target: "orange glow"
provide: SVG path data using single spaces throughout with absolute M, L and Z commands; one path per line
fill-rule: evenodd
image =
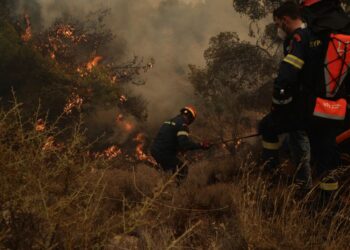
M 87 67 L 86 65 L 87 70 L 91 72 L 93 68 L 97 66 L 103 59 L 103 57 L 99 56 L 95 56 L 97 57 L 94 57 L 91 61 L 87 63 Z
M 46 127 L 46 125 L 43 119 L 39 119 L 36 124 L 35 128 L 37 132 L 41 132 L 45 131 Z
M 69 99 L 64 109 L 64 113 L 67 114 L 71 114 L 74 108 L 80 110 L 83 103 L 83 99 L 78 95 L 76 94 L 72 94 L 72 95 Z
M 26 28 L 24 33 L 21 37 L 24 42 L 27 42 L 31 40 L 32 38 L 32 31 L 30 19 L 29 15 L 26 14 L 24 18 L 25 18 L 26 24 Z
M 133 123 L 126 121 L 124 123 L 124 128 L 127 132 L 131 132 L 134 128 L 134 127 Z
M 111 83 L 113 84 L 117 83 L 117 76 L 113 76 L 111 79 Z
M 144 134 L 143 133 L 139 133 L 134 139 L 135 142 L 137 142 L 137 145 L 135 151 L 135 155 L 138 160 L 143 161 L 147 161 L 153 164 L 154 164 L 154 160 L 144 152 L 145 140 L 146 139 Z
M 118 123 L 123 121 L 124 117 L 122 114 L 118 114 L 116 117 L 116 122 Z
M 61 35 L 67 38 L 75 38 L 73 37 L 74 33 L 74 28 L 73 28 L 69 25 L 61 25 L 57 30 L 57 35 Z
M 121 95 L 119 99 L 121 103 L 126 103 L 128 99 L 127 98 L 125 95 L 122 95 L 122 97 Z
M 55 149 L 55 141 L 53 136 L 49 136 L 51 137 L 48 137 L 45 143 L 42 148 L 43 151 L 51 151 Z
M 111 147 L 107 149 L 104 151 L 104 155 L 109 159 L 107 160 L 111 160 L 118 157 L 118 156 L 122 154 L 121 148 L 120 150 L 117 146 L 111 146 Z

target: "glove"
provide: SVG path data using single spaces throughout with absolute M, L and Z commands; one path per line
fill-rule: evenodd
M 204 141 L 200 143 L 201 148 L 204 150 L 208 150 L 214 145 L 206 141 Z

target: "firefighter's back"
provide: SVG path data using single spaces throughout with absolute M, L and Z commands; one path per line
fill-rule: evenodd
M 175 117 L 175 118 L 165 121 L 162 125 L 152 144 L 151 149 L 151 151 L 152 155 L 157 154 L 165 154 L 176 155 L 178 149 L 177 134 L 178 130 L 179 132 L 179 127 L 184 123 L 183 118 L 180 116 Z

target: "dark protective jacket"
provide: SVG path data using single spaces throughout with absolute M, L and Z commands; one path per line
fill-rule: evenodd
M 318 83 L 322 82 L 323 63 L 326 50 L 325 41 L 313 35 L 309 29 L 305 28 L 299 28 L 284 41 L 284 58 L 280 65 L 278 75 L 274 83 L 273 95 L 272 102 L 275 109 L 283 109 L 286 107 L 292 108 L 293 112 L 306 112 L 305 106 L 310 106 L 310 96 L 315 95 L 316 90 L 315 89 Z
M 164 122 L 155 138 L 151 147 L 151 151 L 153 154 L 174 155 L 181 151 L 186 151 L 200 149 L 201 145 L 192 141 L 189 137 L 189 128 L 185 121 L 184 116 L 180 115 L 168 121 Z

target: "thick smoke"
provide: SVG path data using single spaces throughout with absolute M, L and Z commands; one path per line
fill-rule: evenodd
M 154 69 L 146 75 L 147 85 L 135 88 L 135 92 L 142 94 L 148 100 L 149 118 L 150 125 L 157 124 L 162 120 L 177 113 L 179 108 L 186 103 L 191 103 L 193 99 L 193 91 L 187 80 L 188 64 L 203 65 L 203 52 L 208 46 L 209 38 L 225 30 L 238 32 L 243 39 L 247 38 L 249 22 L 234 12 L 231 0 L 87 0 L 36 0 L 40 6 L 41 16 L 47 26 L 63 13 L 68 13 L 79 18 L 84 17 L 89 13 L 104 8 L 109 8 L 111 13 L 107 20 L 108 27 L 116 34 L 126 40 L 128 47 L 127 55 L 131 56 L 135 55 L 147 58 L 152 57 L 157 61 Z M 26 2 L 35 0 L 22 0 Z

